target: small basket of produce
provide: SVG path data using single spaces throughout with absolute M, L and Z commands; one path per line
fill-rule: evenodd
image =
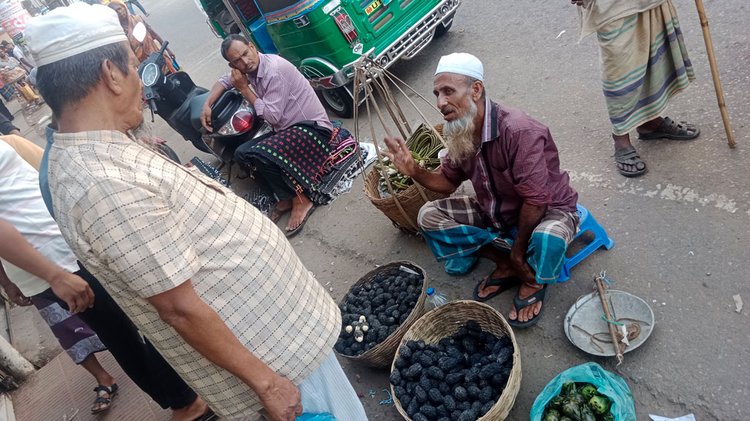
M 629 388 L 622 378 L 605 370 L 596 363 L 586 363 L 569 369 L 556 376 L 542 391 L 536 399 L 532 407 L 530 417 L 531 421 L 636 421 L 636 416 L 633 398 Z
M 493 421 L 506 419 L 515 401 L 521 383 L 521 367 L 520 352 L 511 329 L 503 317 L 490 306 L 473 301 L 453 301 L 430 311 L 417 321 L 404 336 L 391 368 L 390 380 L 393 399 L 398 412 L 407 420 L 420 421 L 437 420 L 472 421 L 476 420 Z
M 413 263 L 405 261 L 400 261 L 381 266 L 368 273 L 352 286 L 339 305 L 342 315 L 342 330 L 334 348 L 337 353 L 345 358 L 377 368 L 384 368 L 389 366 L 403 336 L 412 324 L 424 314 L 425 310 L 424 304 L 426 295 L 427 279 L 425 271 Z
M 383 157 L 375 165 L 374 169 L 370 171 L 365 180 L 365 193 L 372 203 L 392 221 L 395 226 L 404 231 L 411 233 L 418 233 L 417 218 L 420 209 L 426 202 L 446 197 L 449 195 L 434 192 L 415 183 L 411 178 L 399 173 L 395 166 L 387 157 Z M 439 151 L 444 147 L 438 136 L 442 128 L 441 124 L 434 129 L 422 123 L 406 142 L 415 160 L 425 169 L 434 170 L 440 166 Z

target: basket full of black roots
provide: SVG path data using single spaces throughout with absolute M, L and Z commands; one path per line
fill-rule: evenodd
M 381 266 L 365 275 L 353 285 L 339 304 L 342 315 L 342 329 L 334 348 L 337 353 L 345 358 L 377 368 L 386 368 L 390 366 L 401 339 L 411 325 L 425 313 L 424 307 L 427 285 L 427 278 L 424 270 L 412 262 L 398 261 Z
M 421 421 L 445 420 L 460 421 L 499 421 L 507 417 L 515 401 L 521 383 L 521 367 L 520 352 L 511 328 L 502 316 L 490 306 L 473 301 L 453 301 L 426 313 L 405 334 L 393 362 L 390 379 L 392 394 L 397 410 L 406 420 Z

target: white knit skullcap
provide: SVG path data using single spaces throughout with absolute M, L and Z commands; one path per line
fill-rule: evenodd
M 434 75 L 442 73 L 451 73 L 463 75 L 482 81 L 483 81 L 483 66 L 480 60 L 473 55 L 466 53 L 453 53 L 441 57 Z
M 24 37 L 27 41 L 32 56 L 37 66 L 41 66 L 59 61 L 102 46 L 128 41 L 115 11 L 106 6 L 98 5 L 89 5 L 82 2 L 78 2 L 66 7 L 59 7 L 44 15 L 32 18 L 28 23 L 24 32 Z

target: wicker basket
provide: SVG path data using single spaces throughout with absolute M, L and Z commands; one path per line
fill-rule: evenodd
M 380 174 L 374 167 L 367 175 L 364 182 L 364 187 L 365 193 L 375 207 L 385 214 L 393 223 L 396 227 L 405 232 L 415 234 L 419 232 L 417 221 L 420 208 L 427 202 L 447 197 L 450 195 L 432 191 L 415 183 L 405 190 L 394 195 L 385 198 L 381 197 L 379 186 Z M 439 124 L 434 127 L 435 131 L 442 136 L 443 125 Z
M 415 323 L 425 312 L 425 305 L 426 291 L 428 284 L 428 279 L 425 272 L 422 268 L 411 262 L 405 261 L 397 261 L 379 267 L 371 271 L 365 275 L 352 286 L 347 294 L 357 287 L 369 284 L 379 273 L 403 266 L 422 274 L 422 289 L 415 307 L 404 322 L 399 326 L 397 330 L 388 336 L 385 340 L 369 350 L 357 356 L 349 356 L 336 352 L 342 357 L 352 361 L 360 362 L 366 365 L 376 368 L 387 368 L 392 363 L 394 355 L 400 343 L 401 339 L 411 325 Z
M 456 333 L 460 327 L 470 320 L 476 320 L 483 330 L 498 336 L 509 336 L 514 347 L 513 358 L 513 366 L 505 388 L 503 392 L 493 407 L 479 420 L 484 421 L 497 421 L 505 419 L 513 406 L 520 387 L 522 373 L 521 366 L 520 351 L 511 328 L 501 314 L 488 305 L 473 301 L 466 300 L 450 302 L 427 313 L 416 322 L 401 339 L 401 347 L 411 340 L 422 340 L 426 343 L 433 344 Z M 391 384 L 391 394 L 394 400 L 396 408 L 405 420 L 412 421 L 405 411 L 395 393 L 393 386 Z M 391 373 L 395 367 L 395 362 L 399 355 L 398 349 L 391 366 Z

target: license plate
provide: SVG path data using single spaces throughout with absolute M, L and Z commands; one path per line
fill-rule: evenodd
M 383 5 L 383 4 L 382 0 L 376 0 L 369 5 L 368 5 L 366 9 L 365 8 L 366 15 L 370 15 L 371 14 L 377 9 Z

